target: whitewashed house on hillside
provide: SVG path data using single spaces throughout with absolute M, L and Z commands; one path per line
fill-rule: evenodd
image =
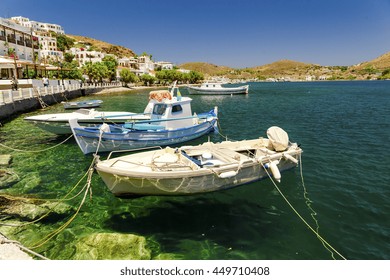
M 98 62 L 102 62 L 102 60 L 105 56 L 106 54 L 101 52 L 95 51 L 90 51 L 84 48 L 70 48 L 70 50 L 68 52 L 75 56 L 75 60 L 77 60 L 80 66 L 82 66 L 86 64 L 88 62 L 94 63 Z
M 40 32 L 52 32 L 50 31 L 60 34 L 65 34 L 63 27 L 57 24 L 50 23 L 46 23 L 35 21 L 33 21 L 28 18 L 20 16 L 15 16 L 17 17 L 12 17 L 9 19 L 24 27 L 28 28 L 33 31 Z

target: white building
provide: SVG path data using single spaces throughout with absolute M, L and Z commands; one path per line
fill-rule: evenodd
M 138 62 L 138 68 L 137 75 L 149 74 L 154 76 L 154 63 L 150 58 L 149 56 L 141 56 L 137 58 Z
M 12 21 L 6 19 L 0 18 L 0 57 L 16 62 L 15 66 L 9 67 L 9 65 L 0 65 L 0 79 L 8 79 L 14 76 L 21 78 L 26 67 L 33 65 L 34 52 L 38 53 L 38 38 L 32 35 L 29 29 L 19 25 Z
M 119 58 L 118 61 L 118 66 L 122 67 L 123 68 L 127 68 L 131 70 L 132 69 L 137 69 L 138 67 L 138 60 L 136 58 L 132 57 L 128 58 L 129 57 L 125 57 L 123 58 Z
M 9 49 L 14 49 L 17 59 L 22 60 L 33 61 L 33 48 L 38 49 L 37 37 L 31 35 L 30 30 L 15 23 L 6 19 L 0 18 L 0 55 L 4 56 L 8 56 Z
M 40 47 L 39 54 L 39 59 L 45 61 L 46 63 L 51 60 L 56 61 L 62 61 L 64 58 L 63 52 L 58 50 L 57 47 L 57 41 L 55 37 L 38 35 L 39 43 Z
M 159 62 L 155 62 L 155 68 L 160 67 L 161 67 L 162 70 L 172 70 L 174 68 L 174 64 L 170 62 L 160 61 Z
M 315 81 L 316 80 L 316 76 L 312 75 L 307 75 L 305 79 L 307 81 Z
M 65 34 L 64 29 L 59 25 L 58 24 L 46 23 L 36 21 L 32 21 L 28 18 L 19 16 L 15 17 L 11 17 L 11 20 L 15 22 L 24 27 L 31 29 L 32 31 L 41 32 L 54 32 L 60 34 Z
M 84 48 L 71 48 L 68 52 L 75 56 L 75 58 L 78 62 L 80 66 L 84 65 L 88 62 L 94 63 L 98 62 L 102 62 L 102 60 L 105 56 L 106 54 L 101 52 L 95 51 L 90 51 Z

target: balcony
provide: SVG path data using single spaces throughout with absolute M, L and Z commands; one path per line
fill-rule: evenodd
M 7 39 L 8 43 L 11 43 L 16 44 L 16 38 L 13 36 L 9 36 L 8 34 Z
M 22 39 L 23 40 L 18 40 L 17 43 L 19 45 L 24 46 L 24 40 Z
M 6 41 L 6 37 L 4 35 L 0 35 L 0 41 Z

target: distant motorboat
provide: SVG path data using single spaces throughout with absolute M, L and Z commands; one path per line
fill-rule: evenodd
M 297 167 L 302 150 L 296 143 L 289 142 L 287 133 L 279 127 L 270 127 L 267 132 L 268 138 L 260 138 L 251 140 L 233 141 L 225 141 L 218 143 L 207 142 L 196 146 L 184 146 L 177 148 L 170 147 L 135 153 L 123 156 L 111 158 L 111 153 L 106 160 L 98 160 L 95 168 L 109 189 L 115 196 L 164 195 L 189 195 L 223 190 L 266 178 L 271 176 L 277 181 L 281 181 L 281 172 Z
M 63 105 L 65 109 L 72 109 L 89 108 L 93 108 L 98 107 L 104 102 L 101 100 L 84 100 L 82 101 L 75 101 L 61 102 Z
M 234 87 L 224 87 L 222 82 L 214 82 L 208 81 L 203 83 L 199 86 L 187 86 L 189 93 L 192 94 L 214 95 L 227 95 L 244 94 L 248 94 L 249 86 L 249 85 Z

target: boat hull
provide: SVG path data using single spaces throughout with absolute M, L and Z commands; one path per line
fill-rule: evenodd
M 27 121 L 44 130 L 54 134 L 63 135 L 72 134 L 72 132 L 69 123 L 69 119 L 78 119 L 78 121 L 81 125 L 89 127 L 94 127 L 100 125 L 104 122 L 111 122 L 119 124 L 123 124 L 126 122 L 137 120 L 145 120 L 150 119 L 150 115 L 144 114 L 140 114 L 129 112 L 100 112 L 94 111 L 84 110 L 80 113 L 77 111 L 70 113 L 48 114 L 29 117 L 23 119 Z
M 230 95 L 243 94 L 247 94 L 248 92 L 248 86 L 237 87 L 231 88 L 226 87 L 222 88 L 211 88 L 193 87 L 189 86 L 188 89 L 189 93 L 194 95 L 198 94 L 199 95 Z
M 111 153 L 106 160 L 98 161 L 95 168 L 109 189 L 115 196 L 164 195 L 189 195 L 224 190 L 267 178 L 272 176 L 279 183 L 281 179 L 281 173 L 297 166 L 302 152 L 301 148 L 295 143 L 291 143 L 284 151 L 276 152 L 272 147 L 272 141 L 264 138 L 236 141 L 225 141 L 218 143 L 206 142 L 197 146 L 184 146 L 177 148 L 156 149 L 144 152 L 135 153 L 111 159 Z
M 78 144 L 83 153 L 86 154 L 100 152 L 105 152 L 129 150 L 157 146 L 165 146 L 178 144 L 198 138 L 213 131 L 215 127 L 217 119 L 216 118 L 197 125 L 174 130 L 139 131 L 130 131 L 127 133 L 103 133 L 97 128 L 86 129 L 74 127 L 73 129 L 73 133 Z
M 198 194 L 224 190 L 264 179 L 269 178 L 270 171 L 266 171 L 260 163 L 255 163 L 242 167 L 236 175 L 229 178 L 220 178 L 219 174 L 237 170 L 237 165 L 232 167 L 219 170 L 209 171 L 204 171 L 196 173 L 192 172 L 183 172 L 178 176 L 170 177 L 170 174 L 156 174 L 153 176 L 136 174 L 130 175 L 121 174 L 120 172 L 116 173 L 112 173 L 99 166 L 96 167 L 98 173 L 111 192 L 117 197 L 126 196 L 151 195 L 166 196 L 178 196 Z M 296 167 L 296 164 L 287 160 L 283 160 L 277 165 L 281 173 Z

